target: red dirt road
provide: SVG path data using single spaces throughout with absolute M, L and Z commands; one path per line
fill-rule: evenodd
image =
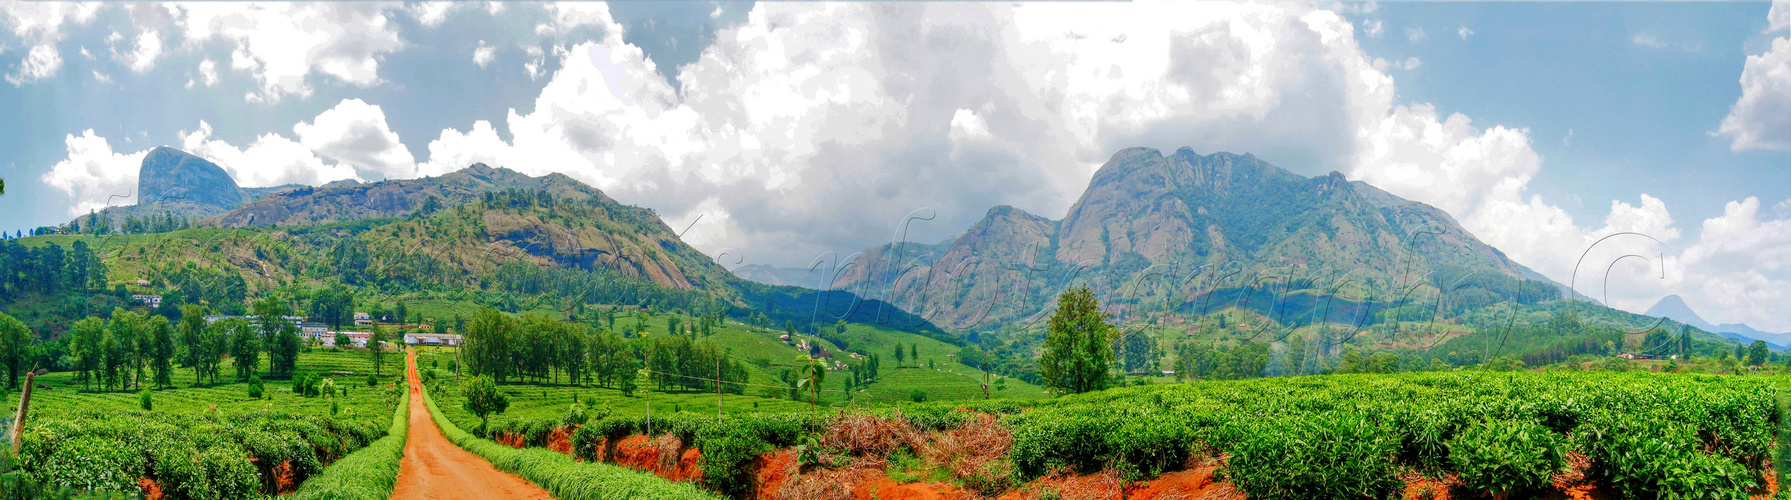
M 552 498 L 546 491 L 516 476 L 497 470 L 486 460 L 460 448 L 445 438 L 433 421 L 423 401 L 422 390 L 415 366 L 415 355 L 413 351 L 407 357 L 407 372 L 410 388 L 408 437 L 397 484 L 391 499 L 513 499 L 546 500 Z

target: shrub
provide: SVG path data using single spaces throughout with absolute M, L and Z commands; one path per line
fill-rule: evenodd
M 252 399 L 260 399 L 264 393 L 264 388 L 262 380 L 257 376 L 251 376 L 248 382 L 247 389 L 248 396 Z
M 1593 463 L 1592 476 L 1607 481 L 1618 496 L 1629 498 L 1724 499 L 1747 499 L 1746 489 L 1754 485 L 1754 475 L 1743 465 L 1723 456 L 1704 453 L 1694 425 L 1644 416 L 1602 414 L 1575 432 Z
M 1564 468 L 1565 458 L 1559 438 L 1548 429 L 1534 423 L 1503 420 L 1488 420 L 1465 428 L 1448 443 L 1449 459 L 1465 486 L 1490 491 L 1497 498 L 1505 498 L 1512 493 L 1535 491 L 1548 485 L 1551 477 Z
M 138 401 L 140 408 L 145 411 L 153 411 L 153 397 L 151 391 L 147 388 L 145 388 L 140 391 Z
M 1252 500 L 1351 498 L 1387 498 L 1400 486 L 1393 459 L 1398 441 L 1392 433 L 1359 414 L 1332 411 L 1298 418 L 1281 418 L 1264 421 L 1245 420 L 1229 430 L 1237 434 L 1224 474 Z

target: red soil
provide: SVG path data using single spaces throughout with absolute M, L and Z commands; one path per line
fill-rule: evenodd
M 165 496 L 158 483 L 151 479 L 147 478 L 143 478 L 138 481 L 139 486 L 143 492 L 143 498 L 146 500 L 160 500 Z
M 1127 498 L 1133 500 L 1168 500 L 1181 499 L 1240 500 L 1244 498 L 1243 494 L 1235 490 L 1230 483 L 1219 482 L 1214 476 L 1217 466 L 1205 466 L 1196 469 L 1164 474 L 1153 480 L 1141 483 L 1127 491 Z
M 527 448 L 527 442 L 521 434 L 505 431 L 498 434 L 495 440 L 497 443 L 519 449 Z
M 786 481 L 798 472 L 797 452 L 793 449 L 784 449 L 761 455 L 755 459 L 754 465 L 756 469 L 755 479 L 758 500 L 774 500 L 778 498 L 778 493 Z
M 849 489 L 853 500 L 957 500 L 974 498 L 971 494 L 953 486 L 937 483 L 916 483 L 900 484 L 883 474 L 874 474 L 874 476 L 850 485 Z
M 702 478 L 700 451 L 694 448 L 684 449 L 681 440 L 672 436 L 663 436 L 653 440 L 646 436 L 632 436 L 623 439 L 617 443 L 614 459 L 616 464 L 638 470 L 651 472 L 664 478 L 675 481 L 696 481 Z
M 1002 500 L 1036 500 L 1054 492 L 1062 500 L 1121 500 L 1125 498 L 1126 486 L 1114 471 L 1104 471 L 1100 473 L 1080 476 L 1067 474 L 1053 474 L 1036 480 L 999 497 Z
M 416 372 L 414 351 L 407 357 L 410 386 L 409 432 L 397 484 L 391 499 L 458 499 L 467 498 L 547 500 L 551 498 L 546 491 L 516 476 L 499 471 L 488 462 L 448 441 L 436 426 L 423 402 L 422 388 Z
M 282 494 L 295 492 L 298 484 L 293 467 L 290 461 L 283 461 L 274 467 L 272 472 L 275 482 L 277 492 Z
M 572 425 L 571 427 L 556 428 L 548 434 L 548 439 L 547 448 L 553 451 L 569 455 L 573 455 L 573 450 L 571 438 L 577 427 Z

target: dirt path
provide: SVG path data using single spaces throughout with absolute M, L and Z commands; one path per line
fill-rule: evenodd
M 407 372 L 410 388 L 409 428 L 406 447 L 397 484 L 391 499 L 460 499 L 471 498 L 494 499 L 552 499 L 546 491 L 518 477 L 498 470 L 482 458 L 458 447 L 443 436 L 433 421 L 423 400 L 420 383 L 415 366 L 415 352 L 407 354 Z

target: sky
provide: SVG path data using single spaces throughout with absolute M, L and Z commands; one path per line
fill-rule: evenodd
M 247 187 L 432 176 L 482 162 L 536 175 L 559 171 L 661 215 L 694 246 L 733 264 L 803 266 L 828 250 L 846 254 L 889 241 L 902 219 L 920 213 L 907 238 L 930 243 L 966 229 L 1000 203 L 1060 219 L 1102 163 L 1125 146 L 1251 153 L 1304 176 L 1334 171 L 1445 210 L 1476 236 L 1534 270 L 1620 308 L 1641 312 L 1667 293 L 1679 294 L 1707 320 L 1791 332 L 1791 4 L 1760 2 L 1612 3 L 1486 2 L 1039 2 L 1035 3 L 573 2 L 70 3 L 0 0 L 0 176 L 11 184 L 0 200 L 0 228 L 29 230 L 134 199 L 137 167 L 149 148 L 167 145 L 205 156 Z

